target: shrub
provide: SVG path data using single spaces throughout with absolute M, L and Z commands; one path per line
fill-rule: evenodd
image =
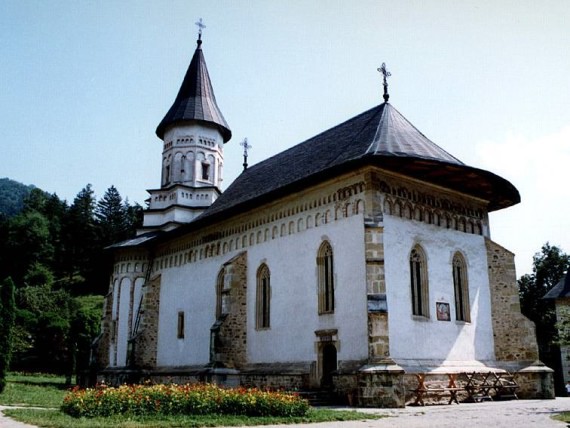
M 303 416 L 307 414 L 309 406 L 307 401 L 292 393 L 265 391 L 254 388 L 224 388 L 214 384 L 203 384 L 161 385 L 124 385 L 115 388 L 104 385 L 86 389 L 74 388 L 65 396 L 61 411 L 75 417 L 88 417 L 109 416 L 117 414 L 134 415 L 194 415 L 217 414 L 253 416 Z

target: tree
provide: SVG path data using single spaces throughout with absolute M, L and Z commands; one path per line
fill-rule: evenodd
M 33 186 L 28 186 L 16 181 L 5 178 L 0 178 L 0 214 L 5 215 L 7 219 L 18 214 L 22 211 L 24 204 L 24 200 L 33 188 Z
M 56 193 L 51 195 L 49 195 L 43 206 L 43 209 L 40 211 L 49 222 L 50 242 L 54 249 L 53 255 L 51 263 L 48 267 L 52 270 L 54 275 L 58 277 L 62 276 L 64 273 L 64 267 L 67 259 L 65 254 L 66 244 L 64 240 L 63 230 L 69 208 L 66 202 L 59 199 Z
M 142 206 L 136 202 L 133 206 L 129 202 L 126 198 L 125 203 L 126 220 L 127 224 L 128 236 L 133 236 L 136 234 L 136 230 L 142 227 L 144 215 Z
M 100 237 L 103 244 L 105 246 L 118 242 L 127 238 L 128 234 L 127 210 L 117 189 L 112 185 L 105 193 L 103 197 L 97 204 L 95 214 L 100 230 Z
M 544 295 L 558 283 L 570 266 L 570 255 L 565 254 L 559 247 L 550 245 L 547 241 L 542 247 L 540 252 L 535 254 L 533 258 L 533 273 L 524 275 L 518 281 L 521 306 L 521 312 L 536 324 L 536 332 L 540 359 L 547 365 L 556 369 L 560 367 L 559 353 L 557 342 L 556 314 L 553 300 L 542 299 Z
M 11 278 L 6 278 L 0 286 L 0 332 L 2 332 L 0 335 L 0 394 L 5 389 L 5 376 L 11 360 L 13 334 L 15 323 L 15 287 Z
M 69 362 L 68 338 L 73 310 L 73 299 L 67 291 L 62 289 L 54 290 L 50 285 L 25 286 L 17 291 L 17 323 L 21 329 L 25 339 L 18 344 L 22 347 L 17 350 L 17 358 L 14 362 L 18 369 L 31 370 L 39 370 L 49 372 L 63 372 Z
M 7 217 L 2 214 L 0 217 L 0 278 L 5 278 L 10 276 L 11 267 L 10 264 L 11 258 L 8 244 L 9 230 L 9 225 L 10 223 Z
M 46 284 L 52 286 L 54 282 L 54 276 L 51 270 L 44 265 L 38 262 L 34 262 L 28 269 L 24 277 L 24 283 L 28 286 L 40 286 Z
M 8 237 L 6 243 L 11 262 L 11 276 L 17 284 L 21 284 L 28 269 L 35 263 L 40 263 L 46 266 L 51 266 L 54 250 L 49 228 L 49 220 L 42 214 L 36 211 L 27 211 L 13 218 L 9 225 Z
M 93 257 L 98 248 L 97 243 L 97 232 L 94 215 L 95 205 L 95 199 L 91 184 L 87 184 L 77 195 L 69 209 L 64 223 L 63 238 L 65 259 L 64 270 L 63 274 L 69 289 L 75 289 L 77 292 L 77 285 L 83 285 L 91 274 L 93 269 Z
M 38 188 L 33 188 L 29 193 L 24 199 L 23 204 L 23 212 L 37 211 L 38 212 L 43 213 L 48 200 L 50 195 L 42 190 Z
M 14 366 L 21 370 L 39 370 L 47 372 L 65 373 L 70 383 L 72 373 L 78 370 L 84 370 L 88 367 L 90 344 L 99 332 L 103 301 L 103 296 L 86 296 L 74 297 L 67 291 L 63 289 L 54 290 L 50 285 L 24 286 L 17 293 L 17 304 L 18 308 L 16 312 L 17 327 L 14 349 L 15 353 Z
M 103 296 L 92 296 L 80 296 L 75 298 L 76 303 L 71 322 L 69 338 L 69 346 L 72 351 L 72 360 L 73 364 L 70 368 L 79 375 L 87 372 L 90 366 L 91 352 L 91 345 L 93 341 L 98 335 L 100 331 L 100 324 L 104 298 Z
M 565 254 L 561 249 L 556 246 L 551 246 L 548 242 L 542 246 L 540 253 L 536 253 L 533 258 L 533 273 L 524 275 L 518 280 L 519 288 L 519 293 L 522 313 L 537 324 L 537 332 L 539 329 L 545 332 L 554 332 L 554 325 L 555 319 L 553 302 L 541 298 L 559 282 L 570 265 L 570 255 Z

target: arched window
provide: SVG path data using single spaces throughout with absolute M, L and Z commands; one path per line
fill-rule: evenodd
M 462 255 L 458 252 L 454 255 L 452 264 L 453 266 L 453 279 L 455 298 L 456 320 L 461 321 L 470 322 L 470 313 L 469 296 L 467 274 L 466 264 Z
M 334 297 L 334 278 L 333 255 L 332 247 L 329 242 L 326 241 L 320 246 L 317 257 L 318 277 L 318 304 L 319 314 L 333 313 L 335 304 Z
M 256 329 L 266 329 L 270 328 L 270 300 L 271 296 L 270 273 L 268 266 L 266 264 L 262 264 L 259 268 L 257 272 L 256 304 Z
M 219 273 L 217 278 L 216 287 L 216 318 L 218 319 L 225 315 L 229 313 L 230 295 L 230 286 L 225 284 L 224 268 L 222 268 Z
M 412 250 L 410 254 L 410 275 L 412 304 L 412 311 L 413 315 L 429 317 L 429 294 L 426 257 L 422 248 L 417 244 Z

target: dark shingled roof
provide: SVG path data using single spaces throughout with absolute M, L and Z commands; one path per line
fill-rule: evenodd
M 167 128 L 171 125 L 191 121 L 203 122 L 216 125 L 220 131 L 225 142 L 231 139 L 231 131 L 222 114 L 217 104 L 201 47 L 202 40 L 198 40 L 198 44 L 177 96 L 173 104 L 165 116 L 156 129 L 156 133 L 159 138 L 163 139 Z
M 163 233 L 162 231 L 158 230 L 157 231 L 153 231 L 145 233 L 129 239 L 116 243 L 105 248 L 108 249 L 113 249 L 133 247 L 141 246 L 141 247 L 149 243 L 155 238 Z
M 551 299 L 566 298 L 570 297 L 570 272 L 567 272 L 565 276 L 542 298 L 547 299 Z
M 431 141 L 418 130 L 389 103 L 383 103 L 316 136 L 245 170 L 204 213 L 193 221 L 158 237 L 161 241 L 177 236 L 239 213 L 248 211 L 259 205 L 296 192 L 315 184 L 367 165 L 371 165 L 482 199 L 488 201 L 489 212 L 520 203 L 520 196 L 516 188 L 508 181 L 490 172 L 466 165 Z
M 500 209 L 520 202 L 519 193 L 510 182 L 490 172 L 467 166 L 431 141 L 420 132 L 389 103 L 384 103 L 314 137 L 245 170 L 197 221 L 205 220 L 210 217 L 224 216 L 249 209 L 253 206 L 302 189 L 312 184 L 364 165 L 373 165 L 489 201 L 489 211 Z

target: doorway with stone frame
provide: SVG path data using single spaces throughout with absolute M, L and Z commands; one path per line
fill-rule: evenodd
M 338 362 L 338 355 L 339 343 L 336 329 L 332 329 L 330 330 L 321 330 L 315 331 L 317 338 L 316 346 L 317 356 L 317 371 L 316 375 L 318 387 L 328 389 L 333 387 L 333 373 L 337 370 Z

